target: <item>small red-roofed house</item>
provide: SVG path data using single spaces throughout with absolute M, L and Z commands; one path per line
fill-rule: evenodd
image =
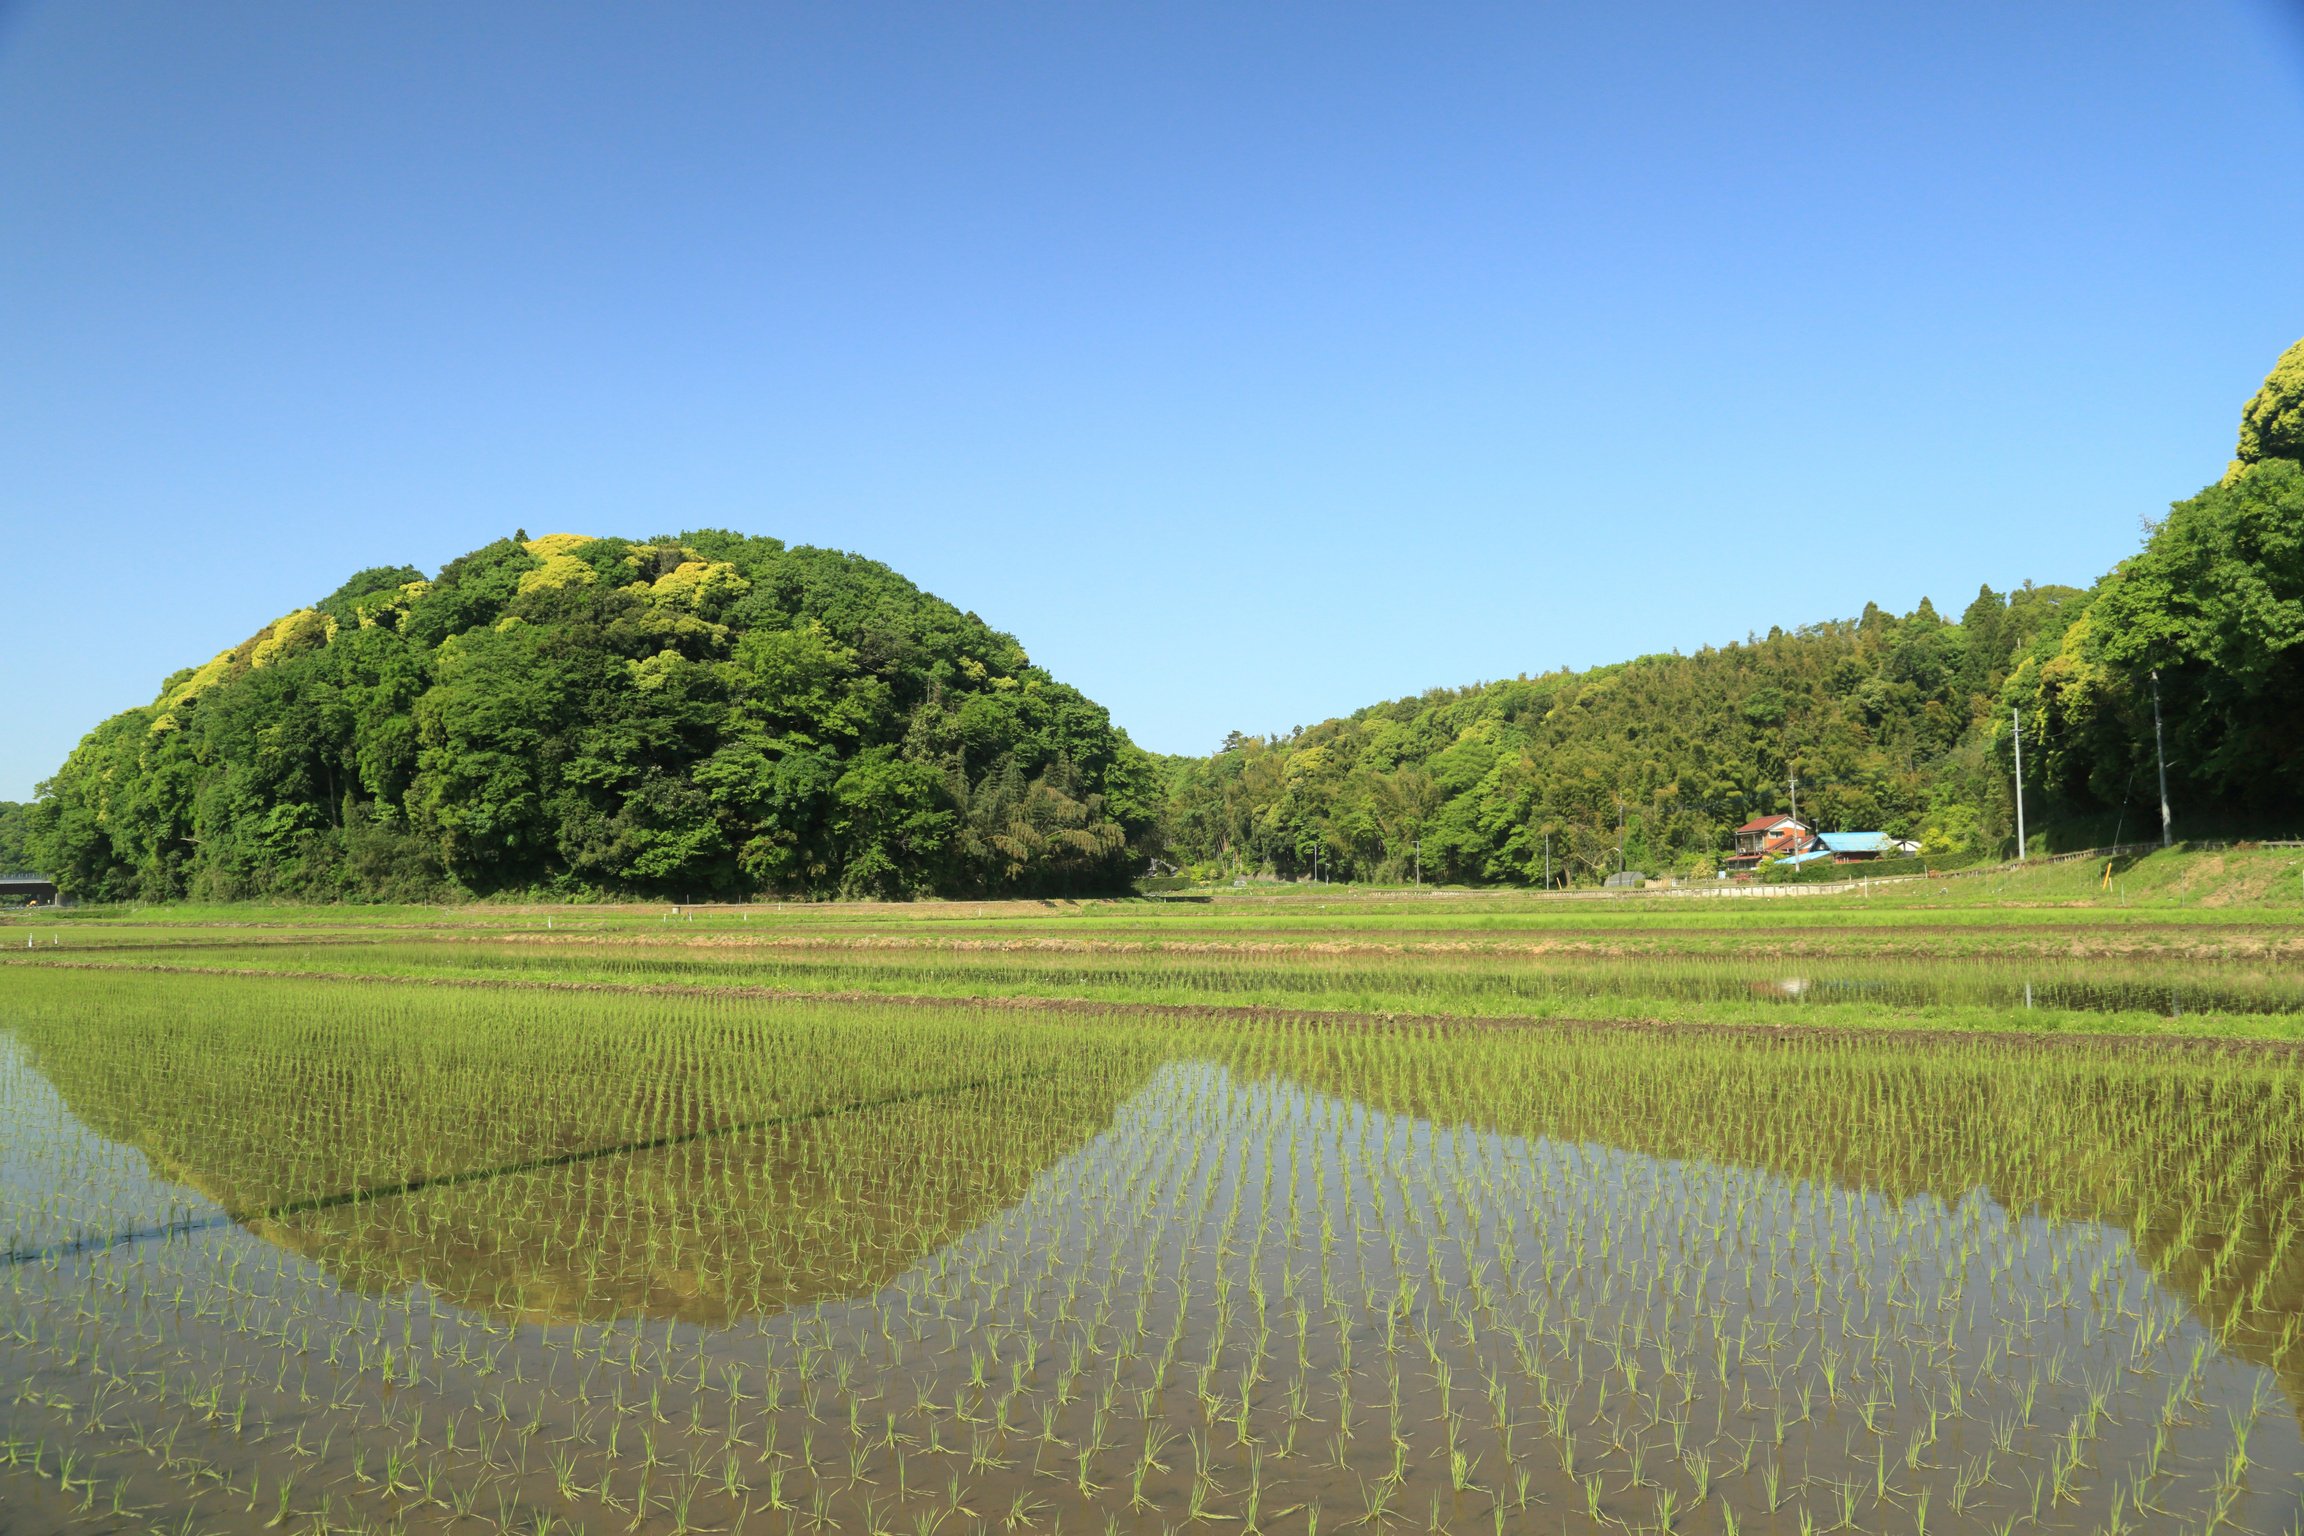
M 1810 851 L 1816 846 L 1814 830 L 1805 823 L 1787 815 L 1754 817 L 1734 830 L 1736 851 L 1722 862 L 1724 870 L 1732 874 L 1748 873 L 1766 859 L 1790 857 Z

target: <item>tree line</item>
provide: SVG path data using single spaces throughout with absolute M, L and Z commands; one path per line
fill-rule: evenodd
M 863 896 L 1076 894 L 1120 890 L 1155 858 L 1214 873 L 1515 884 L 1592 882 L 1619 868 L 1704 872 L 1729 850 L 1737 823 L 1794 808 L 1818 825 L 1916 838 L 1932 853 L 2012 851 L 2015 721 L 2022 722 L 2027 820 L 2038 841 L 2079 845 L 2156 836 L 2161 755 L 2185 831 L 2210 835 L 2304 830 L 2304 342 L 2297 343 L 2244 408 L 2237 453 L 2223 476 L 2154 524 L 2142 549 L 2090 587 L 1985 588 L 1953 618 L 1922 603 L 1677 654 L 1423 693 L 1273 738 L 1234 734 L 1210 757 L 1155 757 L 1135 747 L 1101 707 L 1032 664 L 1018 642 L 867 559 L 714 530 L 642 540 L 517 534 L 455 560 L 429 579 L 410 567 L 369 569 L 93 729 L 29 805 L 0 805 L 0 865 L 40 869 L 85 898 L 421 899 L 460 893 Z
M 2171 795 L 2195 835 L 2304 831 L 2304 342 L 2297 343 L 2244 410 L 2237 456 L 2220 481 L 2171 509 L 2139 551 L 2088 589 L 2029 585 L 2006 595 L 1986 587 L 1952 620 L 1925 601 L 1901 617 L 1868 605 L 1862 616 L 1701 651 L 1424 693 L 1276 737 L 1233 735 L 1213 757 L 1172 762 L 1162 822 L 1171 856 L 1189 867 L 1301 877 L 1318 868 L 1340 878 L 1512 883 L 1593 881 L 1618 868 L 1704 872 L 1732 847 L 1731 829 L 1749 817 L 1793 810 L 1822 827 L 1891 832 L 1940 853 L 2013 851 L 2016 728 L 2021 720 L 2029 828 L 2042 843 L 2083 845 L 2158 836 L 2156 687 Z
M 373 568 L 204 664 L 169 676 L 155 701 L 97 725 L 31 803 L 2 818 L 23 859 L 95 899 L 423 899 L 456 892 L 635 893 L 699 899 L 753 895 L 1045 894 L 1123 888 L 1159 807 L 1155 764 L 1092 702 L 1032 664 L 1019 643 L 868 559 L 722 531 L 644 540 L 518 534 L 467 554 L 428 579 L 412 568 Z

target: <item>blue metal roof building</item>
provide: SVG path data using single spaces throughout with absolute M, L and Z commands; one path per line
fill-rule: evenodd
M 1775 860 L 1777 867 L 1801 868 L 1819 861 L 1858 862 L 1911 855 L 1918 852 L 1918 845 L 1881 832 L 1829 832 L 1816 835 L 1816 847 L 1796 855 Z
M 1828 832 L 1819 834 L 1818 840 L 1824 852 L 1839 856 L 1866 856 L 1881 857 L 1892 856 L 1900 851 L 1896 840 L 1884 832 L 1865 831 L 1861 832 Z

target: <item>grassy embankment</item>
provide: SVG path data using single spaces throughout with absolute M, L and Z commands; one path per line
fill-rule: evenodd
M 1068 1002 L 1194 1010 L 1275 1009 L 1342 1015 L 1729 1025 L 1798 1025 L 2284 1039 L 2304 1035 L 2304 850 L 2177 851 L 2103 862 L 2069 861 L 1790 896 L 1660 892 L 1604 896 L 1292 886 L 1208 892 L 1205 900 L 871 904 L 761 904 L 748 907 L 475 904 L 448 908 L 146 908 L 57 913 L 0 926 L 0 960 L 9 965 L 109 965 L 487 985 L 719 991 L 800 997 Z

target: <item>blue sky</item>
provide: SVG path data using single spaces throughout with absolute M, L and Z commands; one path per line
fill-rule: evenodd
M 10 641 L 0 656 L 0 797 L 25 797 L 90 724 L 368 564 L 438 564 L 516 527 L 630 534 L 719 525 L 865 552 L 1007 630 L 1156 750 L 1194 751 L 1424 688 L 1697 645 L 1883 605 L 1963 605 L 1980 582 L 2087 581 L 2137 545 L 2140 522 L 2220 472 L 2243 400 L 2304 323 L 2304 24 L 2292 4 L 1817 6 L 1274 5 L 9 5 L 0 0 L 0 500 Z

